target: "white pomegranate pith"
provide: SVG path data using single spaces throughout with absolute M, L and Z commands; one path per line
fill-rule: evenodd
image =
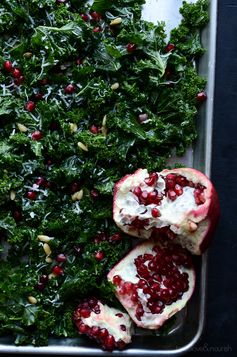
M 137 246 L 110 271 L 108 275 L 108 280 L 112 282 L 116 287 L 116 295 L 133 320 L 138 326 L 149 329 L 158 329 L 168 319 L 183 308 L 192 295 L 195 283 L 195 274 L 192 265 L 191 257 L 188 252 L 179 245 L 168 242 L 157 242 L 147 241 Z

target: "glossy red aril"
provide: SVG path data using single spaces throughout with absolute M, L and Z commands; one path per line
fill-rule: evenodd
M 209 179 L 201 172 L 190 168 L 178 168 L 180 169 L 164 170 L 159 173 L 148 173 L 147 170 L 139 169 L 133 174 L 127 175 L 114 186 L 113 217 L 115 222 L 121 230 L 130 235 L 144 239 L 164 237 L 168 239 L 175 240 L 194 254 L 200 254 L 205 251 L 213 235 L 219 216 L 219 202 L 217 194 L 213 185 Z
M 94 11 L 90 13 L 91 18 L 95 21 L 100 21 L 102 19 L 102 15 L 99 13 L 95 11 Z
M 31 200 L 36 200 L 37 196 L 36 192 L 34 191 L 31 191 L 27 192 L 27 198 Z
M 80 190 L 81 186 L 82 185 L 78 182 L 73 182 L 72 184 L 71 182 L 70 188 L 70 192 L 73 193 L 74 193 Z
M 61 253 L 57 255 L 56 260 L 58 262 L 66 262 L 67 260 L 67 258 L 65 254 Z
M 187 251 L 180 246 L 167 241 L 159 242 L 148 241 L 138 245 L 133 249 L 118 263 L 113 268 L 108 275 L 108 280 L 115 285 L 115 294 L 130 316 L 137 325 L 144 328 L 152 329 L 156 329 L 163 325 L 165 321 L 184 307 L 190 298 L 193 292 L 195 283 L 195 275 L 191 257 Z
M 14 68 L 11 73 L 13 74 L 11 75 L 15 78 L 17 78 L 21 77 L 22 74 L 21 73 L 20 69 L 16 68 Z
M 105 255 L 104 251 L 101 250 L 95 253 L 95 257 L 97 261 L 100 261 L 104 259 Z
M 35 110 L 36 106 L 35 102 L 31 101 L 28 101 L 25 106 L 25 107 L 27 111 L 31 112 Z
M 96 189 L 92 189 L 90 192 L 90 196 L 94 199 L 97 199 L 99 197 L 99 193 Z
M 202 102 L 206 101 L 207 97 L 207 94 L 203 91 L 202 91 L 198 93 L 196 97 L 197 101 Z
M 12 215 L 16 222 L 18 222 L 22 220 L 22 214 L 20 210 L 17 210 L 13 211 Z
M 89 298 L 82 301 L 77 307 L 73 314 L 73 321 L 80 334 L 85 334 L 96 340 L 99 345 L 105 350 L 112 351 L 115 349 L 122 349 L 131 342 L 131 334 L 132 322 L 127 313 L 122 313 L 119 309 L 111 308 L 95 298 Z
M 75 91 L 75 86 L 73 84 L 69 84 L 64 88 L 64 92 L 67 94 L 73 94 Z
M 170 52 L 174 50 L 175 49 L 175 45 L 171 43 L 167 44 L 167 45 L 165 49 L 166 52 Z
M 34 99 L 37 101 L 39 101 L 43 99 L 44 94 L 40 92 L 34 94 Z
M 78 58 L 76 60 L 76 64 L 78 65 L 82 65 L 84 61 L 82 60 L 84 59 Z
M 64 271 L 62 267 L 58 265 L 55 265 L 52 269 L 52 273 L 56 275 L 57 276 L 63 275 Z
M 135 51 L 137 47 L 136 48 L 136 44 L 132 43 L 128 43 L 126 46 L 127 52 L 131 53 Z
M 37 141 L 41 140 L 43 137 L 43 135 L 41 131 L 35 130 L 37 131 L 34 131 L 31 135 L 32 140 Z
M 20 85 L 24 82 L 25 78 L 25 77 L 21 75 L 19 78 L 15 79 L 14 84 L 15 82 L 15 85 L 19 86 Z
M 88 22 L 90 18 L 89 19 L 89 15 L 85 13 L 83 13 L 80 15 L 83 21 Z
M 4 62 L 3 65 L 4 69 L 8 72 L 11 72 L 13 68 L 12 62 L 8 60 Z
M 102 31 L 103 30 L 99 27 L 95 27 L 94 29 L 93 27 L 93 32 L 96 33 L 98 33 Z
M 96 125 L 92 125 L 89 129 L 91 133 L 96 134 L 98 134 L 99 130 L 99 129 Z

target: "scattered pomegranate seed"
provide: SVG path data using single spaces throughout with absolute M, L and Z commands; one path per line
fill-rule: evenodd
M 76 60 L 76 64 L 78 65 L 82 65 L 83 63 L 83 59 L 79 58 Z
M 91 12 L 93 13 L 90 13 L 91 18 L 95 21 L 100 21 L 102 19 L 102 15 L 99 13 L 95 11 Z
M 148 178 L 144 178 L 146 179 L 144 180 L 147 185 L 150 186 L 156 185 L 158 178 L 158 174 L 154 172 L 155 173 L 150 173 Z
M 48 84 L 48 80 L 49 79 L 45 78 L 39 81 L 39 83 L 40 85 L 44 85 L 43 86 Z
M 89 326 L 83 323 L 82 322 L 79 326 L 79 332 L 83 334 L 88 332 L 90 328 L 89 327 Z
M 31 101 L 28 101 L 25 106 L 26 110 L 30 112 L 32 112 L 36 107 L 36 106 L 35 102 Z
M 42 139 L 43 137 L 43 136 L 42 132 L 41 132 L 37 130 L 31 134 L 31 136 L 32 140 L 33 140 L 37 141 Z
M 84 13 L 83 13 L 80 15 L 83 21 L 88 22 L 89 20 L 89 15 L 88 15 Z
M 135 51 L 136 49 L 136 44 L 132 43 L 128 43 L 126 46 L 127 52 L 131 53 Z
M 166 52 L 170 52 L 174 50 L 175 49 L 175 45 L 171 43 L 167 44 L 167 45 L 165 49 Z
M 111 335 L 107 335 L 109 336 L 105 339 L 104 344 L 106 348 L 107 349 L 109 350 L 114 348 L 115 344 L 115 340 L 113 336 Z
M 152 216 L 155 218 L 162 216 L 161 215 L 160 211 L 156 208 L 153 208 L 151 212 Z
M 27 198 L 31 200 L 36 200 L 37 196 L 36 192 L 32 191 L 29 191 L 27 194 Z
M 196 97 L 197 101 L 202 102 L 206 101 L 207 97 L 206 93 L 203 91 L 201 92 L 199 92 Z
M 40 282 L 39 282 L 35 285 L 35 289 L 36 289 L 42 292 L 45 288 L 46 287 L 44 283 Z
M 75 91 L 75 86 L 71 84 L 67 85 L 64 89 L 64 92 L 67 94 L 73 94 Z
M 57 255 L 56 260 L 58 262 L 66 262 L 67 261 L 67 257 L 62 253 Z
M 98 33 L 102 31 L 100 27 L 95 27 L 94 29 L 93 27 L 93 32 L 96 33 Z
M 52 269 L 52 273 L 58 276 L 63 274 L 63 272 L 64 272 L 62 267 L 58 265 L 55 265 Z
M 99 130 L 99 129 L 96 125 L 92 125 L 89 129 L 90 132 L 94 134 L 98 134 Z
M 19 78 L 21 76 L 21 72 L 20 69 L 16 68 L 12 70 L 12 76 L 15 78 Z
M 41 283 L 46 284 L 49 280 L 48 275 L 44 274 L 42 275 L 41 275 L 39 280 L 40 282 Z
M 95 256 L 96 260 L 99 261 L 103 260 L 105 256 L 104 252 L 101 250 L 99 251 L 95 254 Z
M 99 197 L 99 193 L 96 189 L 92 189 L 90 192 L 91 197 L 94 199 L 98 198 Z
M 70 192 L 73 193 L 78 192 L 80 190 L 81 186 L 79 182 L 73 182 L 72 184 L 71 182 L 70 188 Z
M 183 189 L 180 185 L 176 184 L 175 185 L 174 190 L 178 197 L 179 196 L 183 194 Z
M 16 222 L 18 222 L 22 220 L 22 214 L 19 210 L 15 210 L 12 214 L 12 215 Z
M 20 85 L 24 82 L 25 78 L 25 77 L 21 75 L 21 76 L 14 81 L 15 85 L 19 86 Z
M 35 100 L 37 100 L 38 101 L 43 99 L 43 93 L 39 92 L 37 93 L 35 93 L 34 96 Z
M 113 242 L 117 241 L 121 241 L 122 237 L 120 233 L 119 232 L 114 234 L 110 237 L 110 239 L 109 240 Z
M 12 64 L 12 62 L 8 60 L 4 62 L 3 65 L 4 69 L 8 72 L 11 72 L 13 67 Z

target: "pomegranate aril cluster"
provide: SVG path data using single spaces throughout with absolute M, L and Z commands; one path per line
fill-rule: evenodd
M 87 325 L 87 320 L 91 315 L 93 313 L 97 315 L 101 313 L 99 302 L 95 297 L 90 299 L 86 299 L 78 306 L 73 315 L 73 320 L 80 334 L 86 334 L 89 338 L 94 339 L 99 343 L 104 350 L 111 351 L 115 349 L 123 349 L 126 344 L 121 338 L 117 342 L 114 336 L 110 333 L 106 327 L 100 327 L 96 325 L 96 321 L 92 326 Z M 126 331 L 127 329 L 125 325 L 121 322 L 119 327 L 121 331 Z M 123 313 L 117 313 L 115 316 L 119 318 L 123 317 Z
M 119 290 L 119 293 L 123 295 L 128 295 L 133 303 L 136 304 L 136 318 L 140 320 L 144 313 L 144 307 L 140 301 L 139 294 L 142 293 L 147 296 L 147 300 L 145 310 L 149 309 L 150 313 L 154 314 L 158 314 L 162 313 L 166 305 L 170 305 L 183 297 L 182 296 L 189 288 L 189 277 L 187 273 L 181 271 L 185 268 L 190 268 L 192 265 L 192 261 L 190 256 L 187 251 L 178 245 L 174 245 L 170 247 L 160 247 L 157 245 L 153 247 L 152 252 L 137 256 L 134 260 L 134 264 L 136 267 L 137 273 L 136 277 L 139 278 L 138 283 L 133 283 L 129 281 L 125 281 L 118 275 L 113 276 L 113 282 Z

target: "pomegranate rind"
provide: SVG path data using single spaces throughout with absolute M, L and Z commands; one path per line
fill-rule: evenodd
M 220 207 L 217 193 L 212 183 L 206 175 L 196 169 L 188 168 L 179 168 L 171 170 L 164 170 L 156 174 L 160 177 L 164 178 L 169 174 L 181 175 L 195 184 L 199 184 L 205 187 L 203 192 L 204 194 L 205 202 L 192 208 L 187 210 L 180 221 L 172 225 L 172 218 L 171 219 L 171 224 L 168 225 L 170 230 L 174 232 L 176 236 L 174 240 L 189 250 L 192 254 L 199 255 L 205 251 L 209 245 L 213 236 L 220 214 Z M 113 209 L 113 218 L 118 227 L 126 233 L 132 236 L 144 239 L 148 239 L 152 237 L 154 227 L 145 226 L 141 228 L 137 228 L 127 224 L 124 225 L 121 207 L 121 197 L 126 195 L 132 191 L 137 186 L 144 185 L 144 178 L 149 176 L 147 170 L 143 169 L 139 169 L 133 174 L 127 175 L 115 184 L 114 190 Z M 190 229 L 190 223 L 198 225 L 196 229 L 192 231 Z M 162 215 L 156 219 L 162 223 Z M 163 227 L 167 224 L 164 222 Z M 174 204 L 170 201 L 170 205 Z
M 184 308 L 192 295 L 195 287 L 196 275 L 193 266 L 188 268 L 180 267 L 180 272 L 188 274 L 189 287 L 187 292 L 183 293 L 182 298 L 169 305 L 166 305 L 164 309 L 161 313 L 157 314 L 152 313 L 144 307 L 145 313 L 140 320 L 136 317 L 136 308 L 135 303 L 131 299 L 131 295 L 122 293 L 119 286 L 116 286 L 115 291 L 115 295 L 126 310 L 136 325 L 142 328 L 149 329 L 158 329 L 169 319 L 178 312 Z M 133 249 L 118 263 L 114 266 L 107 276 L 108 280 L 113 283 L 114 276 L 120 276 L 125 281 L 137 284 L 139 280 L 137 273 L 136 267 L 133 260 L 140 255 L 151 254 L 153 246 L 161 246 L 164 244 L 174 244 L 169 242 L 154 242 L 149 240 L 139 244 Z M 139 302 L 146 303 L 146 298 L 143 294 L 139 294 Z
M 97 305 L 99 312 L 90 311 L 90 316 L 86 317 L 81 316 L 80 311 L 81 311 L 80 304 L 74 312 L 73 316 L 73 320 L 75 324 L 78 329 L 80 334 L 85 334 L 91 337 L 96 339 L 99 344 L 101 344 L 104 349 L 112 350 L 117 348 L 121 349 L 121 345 L 125 347 L 127 344 L 131 343 L 132 334 L 133 330 L 133 324 L 131 319 L 129 315 L 125 312 L 107 305 L 98 300 Z M 108 335 L 113 336 L 114 340 L 114 345 L 107 349 L 102 336 L 100 339 L 100 334 L 94 337 L 90 330 L 95 326 L 99 328 L 99 331 L 107 329 Z M 80 325 L 82 324 L 87 325 L 89 329 L 84 333 L 80 332 Z

